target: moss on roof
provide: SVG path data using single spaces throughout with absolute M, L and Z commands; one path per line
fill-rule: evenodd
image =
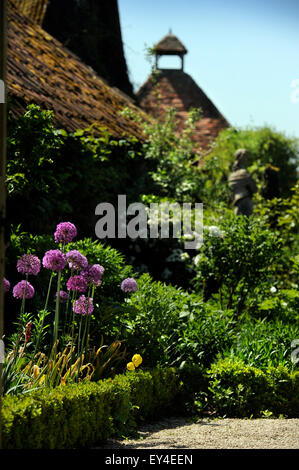
M 83 128 L 95 125 L 95 129 L 100 127 L 107 129 L 113 136 L 118 137 L 125 134 L 143 139 L 142 129 L 138 123 L 118 114 L 125 107 L 132 108 L 146 119 L 146 115 L 139 109 L 129 97 L 115 88 L 109 87 L 107 83 L 96 74 L 93 69 L 86 65 L 75 55 L 28 17 L 23 14 L 10 0 L 8 15 L 8 46 L 7 77 L 8 93 L 12 103 L 12 114 L 17 116 L 23 113 L 29 103 L 35 103 L 43 109 L 50 109 L 54 111 L 55 117 L 54 121 L 57 126 L 71 132 Z

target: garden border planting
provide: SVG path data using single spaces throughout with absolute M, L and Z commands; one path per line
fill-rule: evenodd
M 26 395 L 4 397 L 2 413 L 3 448 L 69 448 L 90 447 L 112 436 L 121 436 L 137 424 L 146 420 L 154 420 L 167 415 L 190 412 L 190 405 L 193 410 L 201 411 L 205 409 L 203 396 L 211 409 L 216 414 L 229 417 L 255 417 L 276 416 L 299 417 L 299 372 L 289 372 L 285 367 L 269 368 L 265 371 L 246 365 L 240 361 L 225 360 L 214 363 L 209 370 L 204 371 L 198 366 L 177 370 L 173 368 L 157 369 L 146 371 L 141 370 L 130 372 L 97 382 L 84 382 L 57 387 L 51 390 L 44 389 Z

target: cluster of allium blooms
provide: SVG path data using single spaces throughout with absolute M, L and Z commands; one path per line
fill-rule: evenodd
M 75 226 L 70 222 L 62 222 L 57 225 L 54 235 L 55 242 L 60 243 L 66 244 L 71 242 L 77 235 L 77 230 Z
M 18 260 L 17 265 L 17 269 L 20 273 L 28 275 L 34 275 L 36 276 L 40 271 L 41 263 L 38 257 L 34 255 L 30 254 L 25 254 Z
M 121 286 L 121 290 L 124 292 L 133 292 L 137 291 L 137 284 L 135 280 L 136 279 L 130 278 L 126 278 L 126 279 L 122 281 Z
M 88 283 L 93 285 L 96 286 L 100 286 L 102 282 L 102 274 L 104 273 L 104 269 L 101 265 L 97 264 L 93 264 L 95 265 L 89 265 L 86 269 L 81 272 L 81 275 L 85 278 Z
M 78 251 L 76 250 L 72 250 L 67 253 L 66 254 L 66 259 L 71 269 L 78 270 L 80 271 L 87 268 L 88 267 L 88 263 L 87 258 Z
M 60 290 L 59 297 L 60 302 L 62 303 L 66 303 L 69 298 L 69 297 L 68 293 L 62 290 Z M 57 296 L 57 291 L 55 294 L 55 299 Z
M 70 277 L 68 281 L 67 282 L 67 289 L 70 290 L 81 292 L 85 292 L 87 290 L 88 284 L 87 280 L 82 276 L 84 275 L 76 275 L 71 277 Z
M 87 291 L 88 286 L 96 287 L 102 285 L 102 278 L 105 268 L 99 264 L 89 265 L 86 257 L 77 250 L 71 250 L 64 254 L 60 249 L 54 249 L 46 252 L 42 260 L 43 267 L 49 270 L 59 272 L 63 271 L 67 263 L 70 269 L 79 272 L 68 279 L 67 284 L 67 290 L 82 293 Z M 17 267 L 18 272 L 27 275 L 37 275 L 41 267 L 41 262 L 37 256 L 29 254 L 25 254 L 18 260 Z M 77 235 L 77 229 L 71 222 L 64 222 L 57 225 L 54 237 L 56 242 L 64 245 L 71 242 Z M 73 303 L 73 310 L 76 314 L 85 315 L 90 315 L 94 310 L 93 297 L 82 295 Z M 34 288 L 28 281 L 23 280 L 14 286 L 13 291 L 13 296 L 18 299 L 29 299 L 33 297 L 35 292 Z M 135 292 L 137 289 L 137 284 L 134 278 L 127 278 L 122 281 L 121 288 L 123 292 Z M 69 301 L 69 293 L 60 289 L 60 274 L 58 278 L 57 291 L 59 294 L 59 301 L 62 303 Z M 130 364 L 131 370 L 139 365 L 142 361 L 141 355 L 135 355 Z M 57 328 L 54 332 L 54 342 L 56 341 L 59 321 L 59 308 L 56 304 L 57 322 L 55 316 L 55 327 Z M 8 292 L 10 288 L 10 282 L 3 277 L 4 291 Z M 27 342 L 30 338 L 31 324 L 27 324 L 25 334 Z M 57 292 L 54 296 L 57 298 Z M 51 278 L 49 286 L 51 286 Z
M 45 254 L 43 258 L 43 266 L 47 269 L 59 272 L 63 270 L 66 264 L 66 262 L 65 255 L 59 250 L 50 250 L 45 253 Z
M 29 299 L 33 297 L 35 292 L 34 288 L 28 281 L 24 280 L 22 280 L 14 286 L 13 291 L 13 296 L 18 299 L 23 299 L 24 295 L 26 299 Z
M 4 293 L 7 293 L 9 291 L 10 287 L 10 282 L 5 278 L 3 278 L 4 288 Z
M 92 313 L 94 308 L 93 305 L 93 300 L 94 299 L 85 297 L 85 295 L 83 295 L 79 297 L 79 299 L 75 301 L 73 307 L 73 311 L 77 314 L 85 315 L 90 314 Z

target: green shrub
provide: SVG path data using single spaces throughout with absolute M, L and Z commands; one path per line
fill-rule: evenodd
M 168 340 L 174 329 L 178 325 L 180 313 L 186 308 L 185 306 L 192 303 L 192 299 L 191 295 L 179 288 L 174 287 L 161 282 L 156 282 L 147 274 L 143 274 L 138 281 L 138 290 L 128 298 L 127 304 L 130 308 L 126 325 L 127 343 L 141 354 L 148 367 L 154 367 L 158 364 L 165 364 L 165 357 Z
M 221 359 L 214 363 L 209 370 L 196 366 L 186 366 L 180 370 L 160 368 L 149 371 L 138 370 L 95 383 L 85 382 L 36 391 L 24 396 L 7 396 L 3 398 L 2 417 L 3 448 L 11 449 L 58 448 L 70 448 L 91 447 L 110 437 L 122 435 L 138 423 L 150 419 L 158 419 L 165 415 L 211 411 L 220 416 L 235 417 L 261 417 L 265 415 L 276 416 L 282 415 L 292 418 L 299 416 L 299 372 L 291 372 L 281 365 L 276 368 L 270 367 L 263 371 L 257 368 L 245 365 L 241 360 Z
M 173 406 L 175 397 L 177 393 L 177 377 L 174 370 L 157 370 L 150 372 L 139 371 L 118 376 L 113 379 L 103 380 L 97 383 L 85 382 L 58 387 L 52 390 L 46 389 L 34 392 L 25 396 L 8 396 L 3 398 L 2 417 L 3 447 L 12 449 L 21 448 L 68 448 L 89 447 L 113 435 L 120 435 L 142 417 L 154 417 L 161 416 Z
M 131 402 L 134 403 L 132 412 L 134 419 L 142 421 L 148 418 L 152 415 L 154 397 L 153 388 L 153 378 L 150 372 L 144 372 L 139 370 L 132 372 L 127 372 L 126 377 L 130 385 L 131 393 Z
M 235 332 L 235 338 L 230 349 L 224 354 L 232 357 L 236 357 L 244 361 L 245 364 L 263 369 L 264 370 L 269 366 L 277 367 L 281 365 L 287 366 L 290 371 L 294 368 L 291 358 L 292 349 L 291 344 L 294 339 L 299 337 L 299 327 L 295 320 L 289 319 L 287 320 L 279 318 L 269 319 L 265 318 L 261 319 L 248 318 L 239 322 L 239 328 Z
M 210 153 L 205 157 L 202 169 L 202 180 L 201 191 L 203 195 L 203 199 L 209 207 L 213 207 L 217 210 L 218 201 L 224 201 L 229 204 L 231 195 L 227 181 L 234 158 L 235 151 L 239 148 L 246 148 L 249 153 L 249 170 L 257 182 L 260 190 L 263 184 L 263 175 L 266 165 L 269 164 L 279 169 L 279 185 L 282 197 L 289 195 L 290 189 L 296 182 L 296 168 L 298 164 L 298 139 L 294 138 L 289 138 L 282 133 L 276 131 L 268 127 L 241 129 L 231 127 L 220 132 L 215 141 Z
M 82 383 L 58 388 L 51 390 L 46 390 L 33 393 L 25 397 L 4 397 L 3 402 L 2 420 L 3 426 L 3 448 L 70 448 L 83 445 L 91 443 L 88 441 L 107 438 L 113 431 L 111 415 L 110 402 L 111 385 L 105 383 L 100 386 L 93 383 Z
M 175 401 L 175 398 L 178 392 L 177 378 L 175 368 L 157 368 L 150 371 L 153 379 L 153 408 L 155 411 L 155 417 L 160 416 L 158 415 L 173 413 Z
M 216 306 L 201 302 L 194 303 L 188 310 L 187 304 L 179 316 L 179 322 L 173 327 L 173 331 L 168 340 L 168 344 L 165 353 L 165 364 L 180 368 L 184 368 L 186 364 L 189 365 L 193 364 L 206 367 L 210 365 L 215 359 L 217 355 L 225 352 L 233 343 L 235 335 L 235 322 L 233 319 L 233 312 L 229 311 L 223 311 Z
M 198 411 L 202 412 L 207 410 L 208 404 L 208 394 L 209 378 L 205 368 L 203 366 L 196 364 L 186 364 L 177 371 L 179 383 L 179 390 L 176 399 L 176 410 L 183 414 L 192 415 L 198 413 Z
M 221 221 L 218 227 L 207 230 L 204 236 L 204 243 L 199 254 L 198 271 L 194 281 L 195 288 L 204 290 L 204 297 L 207 301 L 213 294 L 217 294 L 222 308 L 230 308 L 234 309 L 237 317 L 241 313 L 250 297 L 254 295 L 254 290 L 267 280 L 271 272 L 272 266 L 279 256 L 280 252 L 279 240 L 273 232 L 263 226 L 263 221 L 253 218 L 230 216 Z
M 94 209 L 99 202 L 115 202 L 118 194 L 127 194 L 128 200 L 135 201 L 144 186 L 148 186 L 148 176 L 145 170 L 145 162 L 140 153 L 140 145 L 136 139 L 123 138 L 116 140 L 102 128 L 98 136 L 94 138 L 94 129 L 80 130 L 70 134 L 63 130 L 55 130 L 52 111 L 42 111 L 37 105 L 30 105 L 23 116 L 15 118 L 9 113 L 8 126 L 7 163 L 7 221 L 9 225 L 22 222 L 22 229 L 40 234 L 49 232 L 53 220 L 58 222 L 71 218 L 84 236 L 89 236 L 94 233 L 95 220 Z
M 212 405 L 218 415 L 230 417 L 262 417 L 264 411 L 268 411 L 277 417 L 282 414 L 288 417 L 295 417 L 299 416 L 299 372 L 290 372 L 280 364 L 277 368 L 270 367 L 263 371 L 255 367 L 246 365 L 241 359 L 222 359 L 215 362 L 207 372 L 210 380 L 209 392 Z

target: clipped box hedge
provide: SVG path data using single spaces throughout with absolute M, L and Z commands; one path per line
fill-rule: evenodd
M 178 371 L 173 368 L 159 368 L 149 371 L 138 370 L 97 382 L 85 382 L 36 391 L 26 395 L 3 397 L 2 418 L 3 448 L 14 449 L 25 448 L 29 449 L 40 448 L 49 449 L 91 447 L 114 435 L 122 435 L 131 427 L 142 421 L 157 419 L 166 415 L 174 415 L 191 410 L 200 409 L 201 396 L 206 396 L 208 403 L 208 409 L 214 411 L 218 416 L 237 417 L 262 417 L 264 411 L 270 411 L 275 416 L 283 415 L 290 418 L 299 417 L 299 372 L 291 372 L 281 366 L 277 368 L 270 367 L 264 371 L 247 365 L 238 360 L 224 359 L 214 363 L 208 371 L 195 365 Z
M 209 379 L 209 393 L 211 404 L 218 415 L 232 417 L 262 417 L 265 411 L 269 412 L 274 416 L 282 415 L 285 417 L 294 418 L 299 417 L 299 371 L 290 371 L 285 367 L 281 365 L 274 367 L 270 366 L 264 370 L 247 365 L 242 361 L 238 359 L 227 358 L 215 362 L 207 372 Z
M 74 448 L 91 446 L 113 435 L 123 433 L 127 427 L 133 425 L 142 418 L 154 418 L 171 411 L 178 389 L 177 375 L 174 368 L 154 370 L 150 372 L 136 371 L 97 382 L 85 382 L 58 387 L 54 389 L 35 391 L 27 395 L 3 397 L 2 418 L 3 448 L 17 449 L 22 448 L 28 449 L 41 448 Z

